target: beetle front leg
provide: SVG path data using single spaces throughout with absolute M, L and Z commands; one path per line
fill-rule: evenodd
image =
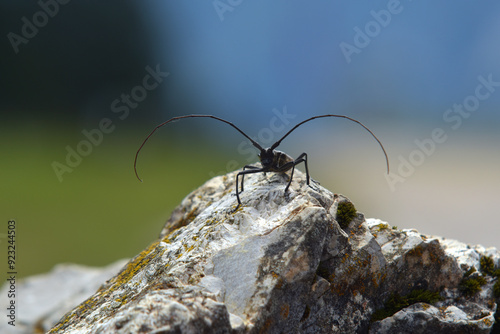
M 243 171 L 245 171 L 246 168 L 254 170 L 259 169 L 263 169 L 256 166 L 250 165 L 246 165 L 243 167 Z M 243 192 L 244 188 L 244 175 L 247 173 L 243 174 L 242 173 L 241 186 L 241 192 Z M 237 183 L 238 185 L 238 182 Z
M 245 167 L 252 168 L 254 169 L 244 170 L 242 171 L 237 174 L 236 179 L 236 195 L 238 203 L 237 207 L 232 211 L 235 212 L 241 205 L 241 201 L 239 196 L 238 185 L 238 178 L 241 174 L 242 178 L 242 190 L 240 191 L 243 191 L 243 181 L 244 175 L 249 174 L 257 173 L 265 171 L 264 168 L 260 168 L 253 166 L 251 167 L 245 166 L 244 169 Z

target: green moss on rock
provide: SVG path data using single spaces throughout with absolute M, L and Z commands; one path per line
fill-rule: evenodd
M 463 278 L 459 285 L 459 288 L 465 296 L 471 296 L 475 294 L 480 291 L 482 287 L 486 284 L 486 279 L 482 276 L 478 274 L 476 275 L 472 275 L 477 271 L 474 266 L 465 273 Z
M 494 262 L 491 256 L 482 256 L 480 259 L 480 261 L 481 271 L 486 274 L 489 275 L 493 276 L 495 271 L 494 264 Z
M 392 294 L 389 298 L 385 303 L 383 308 L 378 310 L 373 313 L 371 320 L 373 321 L 378 321 L 384 319 L 393 315 L 402 309 L 416 303 L 423 303 L 434 304 L 442 299 L 438 292 L 432 292 L 427 290 L 421 289 L 417 289 L 412 291 L 408 294 L 404 296 L 399 295 L 397 292 Z
M 347 201 L 343 201 L 338 204 L 336 216 L 336 221 L 339 223 L 340 227 L 344 229 L 348 227 L 349 223 L 353 220 L 356 215 L 357 211 L 355 207 L 351 202 Z

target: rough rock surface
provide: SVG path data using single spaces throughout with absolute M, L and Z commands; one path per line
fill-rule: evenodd
M 5 334 L 36 333 L 44 333 L 51 329 L 65 314 L 85 300 L 100 287 L 102 283 L 116 274 L 128 260 L 121 260 L 102 268 L 97 268 L 71 264 L 59 264 L 50 272 L 29 277 L 16 282 L 16 288 L 17 292 L 15 298 L 17 310 L 15 326 L 9 325 L 3 318 L 0 324 L 0 333 Z M 5 284 L 0 291 L 0 310 L 6 310 L 10 299 L 6 298 L 8 294 L 9 284 Z
M 381 221 L 373 219 L 366 220 L 360 212 L 349 214 L 349 199 L 336 195 L 313 182 L 310 187 L 306 186 L 304 175 L 296 170 L 290 193 L 284 195 L 287 176 L 272 173 L 248 175 L 245 179 L 245 190 L 241 194 L 243 205 L 235 212 L 235 172 L 214 178 L 186 197 L 167 222 L 158 240 L 133 259 L 114 277 L 108 281 L 92 296 L 64 316 L 51 332 L 57 333 L 386 333 L 487 333 L 494 327 L 496 306 L 500 298 L 494 296 L 493 287 L 498 278 L 483 271 L 481 258 L 487 256 L 494 270 L 500 266 L 500 253 L 494 249 L 474 248 L 458 242 L 419 234 L 416 230 L 398 230 Z M 372 318 L 376 310 L 387 309 L 390 300 L 403 300 L 402 307 L 380 318 Z M 476 290 L 464 288 L 464 279 L 478 279 L 482 282 Z M 413 293 L 424 296 L 423 301 L 409 298 Z

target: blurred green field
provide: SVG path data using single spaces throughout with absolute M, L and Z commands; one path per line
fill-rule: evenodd
M 0 144 L 3 159 L 1 167 L 2 187 L 0 194 L 0 210 L 3 228 L 0 232 L 2 247 L 6 246 L 7 220 L 14 219 L 17 223 L 17 252 L 16 265 L 20 277 L 48 271 L 57 263 L 69 262 L 95 266 L 105 265 L 122 258 L 132 257 L 154 241 L 171 212 L 187 194 L 209 179 L 209 171 L 219 172 L 230 158 L 218 155 L 217 150 L 210 150 L 187 144 L 191 148 L 170 146 L 164 137 L 158 136 L 141 153 L 139 164 L 143 184 L 136 179 L 133 170 L 133 161 L 135 153 L 147 131 L 118 131 L 104 136 L 103 141 L 71 172 L 63 175 L 60 183 L 51 165 L 54 160 L 64 163 L 67 145 L 75 148 L 79 141 L 85 138 L 77 131 L 73 133 L 61 132 L 60 128 L 50 128 L 32 125 L 21 130 L 15 126 L 2 130 Z

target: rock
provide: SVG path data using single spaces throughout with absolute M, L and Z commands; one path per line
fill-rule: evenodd
M 472 268 L 481 269 L 480 260 L 483 256 L 490 257 L 498 268 L 500 263 L 500 253 L 494 248 L 486 249 L 480 246 L 472 247 L 456 241 L 422 235 L 414 230 L 395 231 L 382 221 L 369 218 L 368 224 L 373 235 L 381 246 L 385 256 L 392 263 L 388 270 L 393 273 L 391 277 L 402 280 L 406 284 L 411 281 L 419 267 L 423 265 L 420 269 L 424 274 L 413 283 L 416 287 L 431 291 L 439 291 L 441 300 L 436 302 L 432 306 L 427 303 L 416 303 L 404 308 L 393 315 L 372 324 L 369 333 L 490 333 L 495 322 L 496 304 L 499 300 L 500 295 L 495 298 L 492 290 L 494 282 L 499 280 L 484 274 L 477 274 L 477 277 L 485 277 L 486 282 L 482 289 L 472 296 L 468 296 L 467 292 L 460 289 L 460 285 L 464 278 L 464 274 Z M 406 279 L 395 273 L 403 268 L 402 272 L 410 277 Z M 388 286 L 393 287 L 397 286 L 396 281 L 386 280 Z M 402 251 L 406 246 L 407 252 Z
M 500 266 L 500 255 L 497 250 L 474 247 L 436 237 L 422 235 L 414 230 L 398 230 L 379 220 L 364 218 L 346 197 L 334 194 L 313 182 L 306 187 L 304 174 L 296 170 L 289 194 L 283 194 L 288 176 L 273 173 L 247 175 L 241 198 L 244 205 L 235 212 L 235 172 L 212 179 L 186 197 L 167 222 L 158 239 L 133 259 L 115 276 L 84 302 L 65 315 L 50 333 L 380 333 L 483 333 L 493 329 L 498 298 L 494 296 L 493 287 L 498 280 L 495 270 Z
M 23 333 L 46 332 L 52 328 L 60 319 L 66 313 L 81 303 L 99 288 L 102 283 L 117 273 L 128 260 L 121 260 L 102 268 L 96 268 L 71 264 L 59 264 L 49 273 L 34 276 L 18 281 L 16 287 L 17 292 L 16 297 L 17 310 L 15 326 L 11 326 L 5 321 L 0 321 L 0 333 L 6 334 L 13 333 Z M 5 284 L 0 291 L 0 309 L 5 310 L 9 300 L 2 297 L 7 296 L 8 284 Z
M 494 317 L 488 313 L 481 313 L 481 308 L 474 309 L 474 315 L 470 312 L 467 314 L 463 309 L 456 306 L 441 307 L 440 308 L 423 303 L 416 303 L 398 312 L 392 316 L 376 323 L 370 329 L 370 333 L 399 333 L 397 334 L 413 333 L 490 333 L 494 321 Z M 474 319 L 471 315 L 472 315 L 479 320 Z

